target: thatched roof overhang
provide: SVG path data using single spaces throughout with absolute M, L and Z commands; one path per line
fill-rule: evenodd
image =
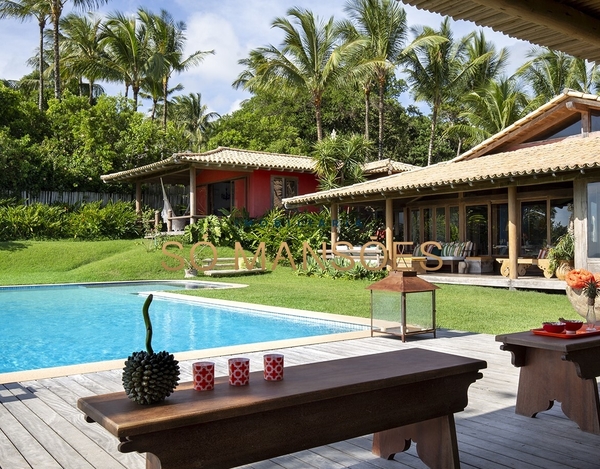
M 585 174 L 600 174 L 600 131 L 586 137 L 578 136 L 547 144 L 518 149 L 514 151 L 492 154 L 469 160 L 445 162 L 415 170 L 341 188 L 284 199 L 285 208 L 295 208 L 303 206 L 335 203 L 358 204 L 391 198 L 395 199 L 487 189 L 506 187 L 510 185 L 533 185 L 572 180 Z
M 570 54 L 574 56 L 594 61 L 600 60 L 600 0 L 432 0 L 400 0 L 404 3 L 426 10 L 449 16 L 456 20 L 469 20 L 480 26 L 486 26 L 509 36 Z

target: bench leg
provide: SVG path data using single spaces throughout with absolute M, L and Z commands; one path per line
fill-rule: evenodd
M 373 434 L 373 442 L 372 451 L 375 455 L 387 459 L 393 459 L 396 453 L 408 450 L 411 445 L 411 441 L 416 443 L 416 448 L 419 458 L 429 467 L 433 469 L 460 469 L 460 464 L 455 426 L 454 414 L 445 416 Z

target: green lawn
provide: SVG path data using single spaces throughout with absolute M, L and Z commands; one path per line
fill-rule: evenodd
M 183 279 L 183 271 L 169 272 L 160 263 L 171 260 L 159 250 L 152 250 L 147 241 L 122 240 L 95 242 L 61 241 L 35 242 L 28 241 L 0 243 L 0 268 L 2 285 L 10 285 L 156 279 Z M 512 291 L 496 288 L 449 285 L 441 285 L 436 294 L 438 327 L 464 331 L 494 334 L 540 327 L 542 321 L 555 321 L 561 316 L 576 318 L 577 316 L 564 293 L 543 293 L 531 291 Z M 296 275 L 290 268 L 279 265 L 276 269 L 265 274 L 238 278 L 215 279 L 205 278 L 211 281 L 247 284 L 247 289 L 184 291 L 185 294 L 331 313 L 367 317 L 370 313 L 370 291 L 365 288 L 372 282 L 324 279 Z M 219 249 L 219 257 L 232 257 L 232 249 Z M 189 253 L 189 245 L 181 253 Z

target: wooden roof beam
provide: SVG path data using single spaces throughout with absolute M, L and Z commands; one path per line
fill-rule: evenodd
M 564 34 L 567 36 L 579 39 L 594 45 L 600 48 L 600 19 L 585 14 L 581 11 L 553 0 L 530 0 L 526 2 L 519 0 L 472 0 L 484 7 L 526 20 Z

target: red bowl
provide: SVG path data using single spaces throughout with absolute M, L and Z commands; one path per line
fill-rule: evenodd
M 579 330 L 583 325 L 583 321 L 581 320 L 570 320 L 566 319 L 561 322 L 564 322 L 566 331 L 574 331 L 572 332 Z
M 565 329 L 565 323 L 563 322 L 544 322 L 543 324 L 543 328 L 546 332 L 555 333 L 562 333 Z

